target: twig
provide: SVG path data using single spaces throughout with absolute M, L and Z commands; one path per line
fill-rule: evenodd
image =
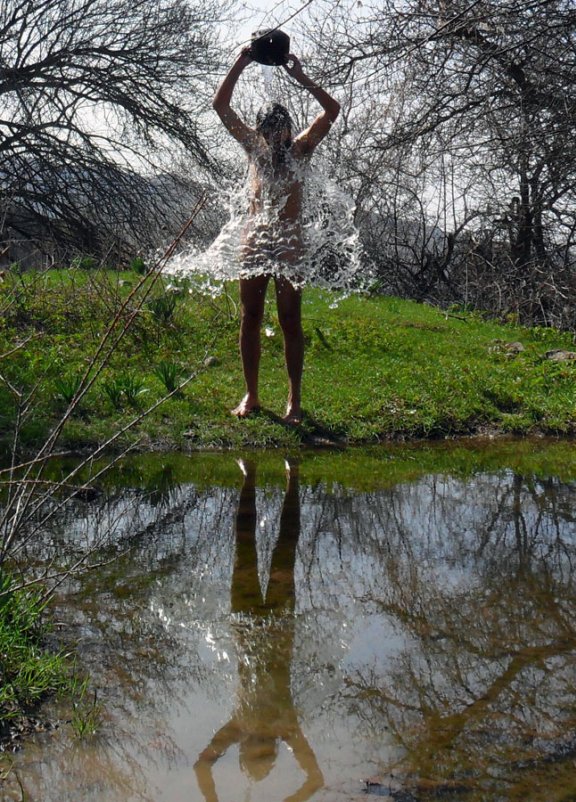
M 149 273 L 142 277 L 122 304 L 108 328 L 83 375 L 76 393 L 54 429 L 50 434 L 36 455 L 35 459 L 28 463 L 23 479 L 28 479 L 32 470 L 37 467 L 40 475 L 44 468 L 46 455 L 51 452 L 66 423 L 82 399 L 92 386 L 108 362 L 120 342 L 127 332 L 158 279 L 164 266 L 192 224 L 194 220 L 207 201 L 208 194 L 205 192 L 197 202 L 190 217 L 179 233 L 162 255 L 156 262 Z M 12 519 L 10 532 L 5 536 L 0 553 L 0 564 L 7 554 L 7 544 L 11 542 L 32 501 L 32 488 L 27 493 L 24 485 L 24 492 L 19 495 L 16 517 Z M 132 300 L 147 281 L 149 285 L 139 299 L 136 308 L 132 311 L 119 332 L 115 332 L 116 327 L 127 307 L 131 304 Z M 142 419 L 143 414 L 122 429 L 94 453 L 99 453 L 123 434 L 137 422 Z M 172 392 L 154 405 L 150 411 L 172 395 Z M 3 528 L 9 511 L 5 511 L 3 518 Z M 40 508 L 37 503 L 32 514 Z

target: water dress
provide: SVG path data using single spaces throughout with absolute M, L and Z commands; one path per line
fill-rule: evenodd
M 229 218 L 209 247 L 203 250 L 192 244 L 187 245 L 167 262 L 163 273 L 212 295 L 218 295 L 227 281 L 264 275 L 287 278 L 295 287 L 313 286 L 335 291 L 345 295 L 366 289 L 371 280 L 371 272 L 363 258 L 359 234 L 354 222 L 355 205 L 352 197 L 337 185 L 317 160 L 312 167 L 308 159 L 290 160 L 282 174 L 274 177 L 270 163 L 264 168 L 261 159 L 253 157 L 244 182 L 223 186 L 218 201 L 227 206 Z M 295 215 L 289 211 L 296 191 L 299 213 Z

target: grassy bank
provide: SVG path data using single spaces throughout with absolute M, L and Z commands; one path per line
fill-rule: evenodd
M 394 438 L 442 437 L 482 432 L 572 434 L 576 431 L 575 361 L 556 361 L 545 356 L 553 349 L 573 350 L 572 336 L 548 329 L 525 329 L 513 324 L 501 325 L 458 309 L 446 312 L 427 305 L 386 297 L 350 297 L 333 308 L 333 297 L 310 290 L 305 292 L 303 308 L 306 349 L 304 395 L 305 423 L 296 431 L 279 420 L 284 408 L 286 387 L 281 334 L 271 291 L 266 306 L 261 373 L 262 414 L 240 422 L 228 413 L 244 392 L 238 353 L 238 306 L 236 286 L 216 299 L 179 287 L 175 293 L 166 280 L 159 281 L 138 309 L 138 298 L 150 289 L 146 281 L 119 315 L 116 330 L 131 317 L 130 326 L 63 431 L 60 443 L 64 448 L 85 448 L 101 443 L 191 374 L 192 382 L 143 419 L 122 441 L 139 440 L 142 447 L 181 448 L 297 446 L 302 442 L 340 441 L 351 444 Z M 7 273 L 0 289 L 0 334 L 1 372 L 5 380 L 0 387 L 0 433 L 7 443 L 27 398 L 28 413 L 23 415 L 20 442 L 32 450 L 62 415 L 82 374 L 123 302 L 140 280 L 136 273 L 78 270 L 22 275 Z

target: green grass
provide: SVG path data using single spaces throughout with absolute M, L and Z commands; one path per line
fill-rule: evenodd
M 575 362 L 554 362 L 543 357 L 548 349 L 574 349 L 571 335 L 548 329 L 531 329 L 499 324 L 467 312 L 448 313 L 427 305 L 386 297 L 349 297 L 332 309 L 334 297 L 312 290 L 305 291 L 303 306 L 306 353 L 303 393 L 305 421 L 298 430 L 288 428 L 278 419 L 285 409 L 286 383 L 281 336 L 272 291 L 267 299 L 262 341 L 261 386 L 262 414 L 240 422 L 229 414 L 244 392 L 238 349 L 238 299 L 235 285 L 217 300 L 189 291 L 168 297 L 167 281 L 157 283 L 95 384 L 63 430 L 62 447 L 85 448 L 104 442 L 110 434 L 165 394 L 175 377 L 198 373 L 192 382 L 122 438 L 123 442 L 138 440 L 146 448 L 293 447 L 327 438 L 355 444 L 394 439 L 442 437 L 487 432 L 496 433 L 573 435 L 576 430 Z M 17 276 L 9 274 L 0 289 L 0 353 L 6 353 L 22 342 L 19 350 L 0 361 L 2 375 L 21 393 L 34 390 L 32 412 L 24 423 L 20 442 L 32 450 L 62 413 L 77 381 L 124 297 L 140 280 L 136 273 L 76 270 Z M 4 382 L 0 387 L 0 435 L 7 442 L 13 430 L 16 411 L 15 395 Z M 513 356 L 506 348 L 509 342 L 521 342 L 525 350 Z
M 38 594 L 30 591 L 13 590 L 11 578 L 5 573 L 0 572 L 0 741 L 13 737 L 14 732 L 26 732 L 20 723 L 36 711 L 39 705 L 49 696 L 63 694 L 81 700 L 84 695 L 83 683 L 79 683 L 73 671 L 70 658 L 62 652 L 54 652 L 46 647 L 47 626 L 44 619 L 44 606 Z
M 242 478 L 237 461 L 239 457 L 257 462 L 259 486 L 284 486 L 286 481 L 285 458 L 289 457 L 298 463 L 301 485 L 313 487 L 320 483 L 325 487 L 340 486 L 363 492 L 377 491 L 400 484 L 410 483 L 430 475 L 447 475 L 465 480 L 479 473 L 495 473 L 510 471 L 527 476 L 554 477 L 563 482 L 573 482 L 576 477 L 576 451 L 572 441 L 562 438 L 520 438 L 511 436 L 497 439 L 425 440 L 348 449 L 306 449 L 296 455 L 276 448 L 260 451 L 251 449 L 229 452 L 199 451 L 192 454 L 173 452 L 168 454 L 152 452 L 130 455 L 119 461 L 99 478 L 98 486 L 113 495 L 122 488 L 140 489 L 156 499 L 168 498 L 170 491 L 179 485 L 192 484 L 197 488 L 239 487 Z M 77 462 L 74 457 L 50 461 L 44 477 L 55 482 L 61 480 Z M 92 475 L 108 464 L 107 458 L 87 465 L 78 480 L 89 482 Z M 129 568 L 120 565 L 118 577 L 110 588 L 115 592 Z

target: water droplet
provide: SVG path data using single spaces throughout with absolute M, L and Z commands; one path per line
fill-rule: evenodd
M 228 220 L 210 246 L 204 251 L 190 245 L 170 259 L 163 271 L 174 279 L 192 283 L 195 289 L 215 297 L 222 291 L 224 283 L 239 277 L 266 275 L 287 277 L 295 287 L 309 285 L 337 291 L 344 295 L 368 288 L 373 276 L 363 256 L 359 233 L 354 223 L 354 199 L 329 177 L 326 169 L 299 163 L 290 173 L 290 181 L 301 180 L 305 188 L 300 223 L 288 228 L 283 213 L 287 195 L 282 193 L 282 181 L 273 182 L 264 189 L 264 197 L 259 199 L 261 210 L 256 214 L 249 215 L 249 195 L 247 186 L 230 185 L 227 189 Z

